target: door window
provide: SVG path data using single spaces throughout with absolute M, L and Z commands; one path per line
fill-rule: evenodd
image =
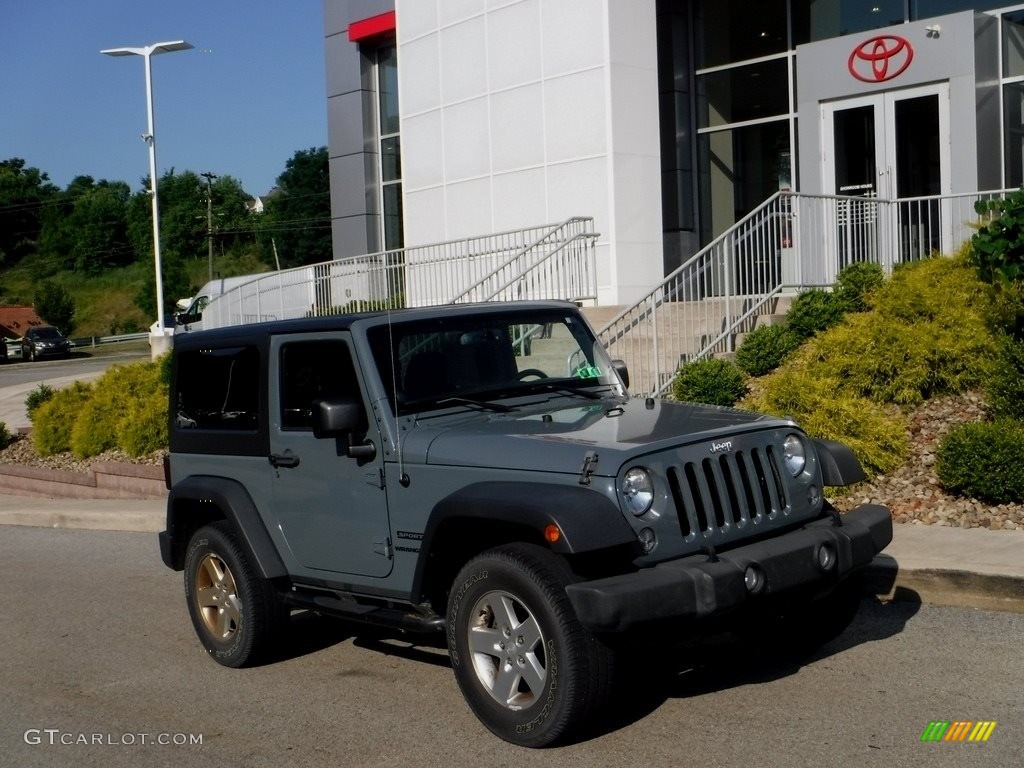
M 313 402 L 320 399 L 360 398 L 359 387 L 351 354 L 346 344 L 338 340 L 289 342 L 281 347 L 280 384 L 280 423 L 283 430 L 312 431 Z

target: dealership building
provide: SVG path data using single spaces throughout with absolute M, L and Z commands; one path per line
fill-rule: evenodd
M 1018 187 L 1024 179 L 1024 6 L 944 0 L 324 0 L 332 221 L 335 258 L 513 230 L 586 215 L 597 230 L 596 267 L 599 302 L 623 304 L 634 300 L 778 191 L 897 200 Z

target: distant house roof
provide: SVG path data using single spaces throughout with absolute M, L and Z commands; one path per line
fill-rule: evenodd
M 15 338 L 23 336 L 30 327 L 39 326 L 46 324 L 37 314 L 32 306 L 16 305 L 0 306 L 0 334 L 9 338 Z

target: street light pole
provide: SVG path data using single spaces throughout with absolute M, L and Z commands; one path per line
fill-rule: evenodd
M 191 49 L 192 45 L 182 40 L 157 43 L 142 47 L 126 47 L 101 50 L 101 53 L 112 56 L 138 55 L 143 57 L 145 66 L 146 97 L 147 107 L 147 133 L 142 136 L 149 150 L 150 190 L 152 205 L 155 279 L 157 310 L 156 330 L 151 336 L 151 346 L 154 357 L 163 352 L 168 345 L 164 324 L 164 309 L 161 252 L 156 154 L 155 125 L 153 99 L 151 57 L 158 54 Z

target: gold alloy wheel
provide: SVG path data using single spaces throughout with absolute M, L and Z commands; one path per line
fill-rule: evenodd
M 224 560 L 215 553 L 207 553 L 200 561 L 196 569 L 193 600 L 208 632 L 219 641 L 226 641 L 232 638 L 241 626 L 241 602 L 237 594 L 237 588 L 233 575 Z

